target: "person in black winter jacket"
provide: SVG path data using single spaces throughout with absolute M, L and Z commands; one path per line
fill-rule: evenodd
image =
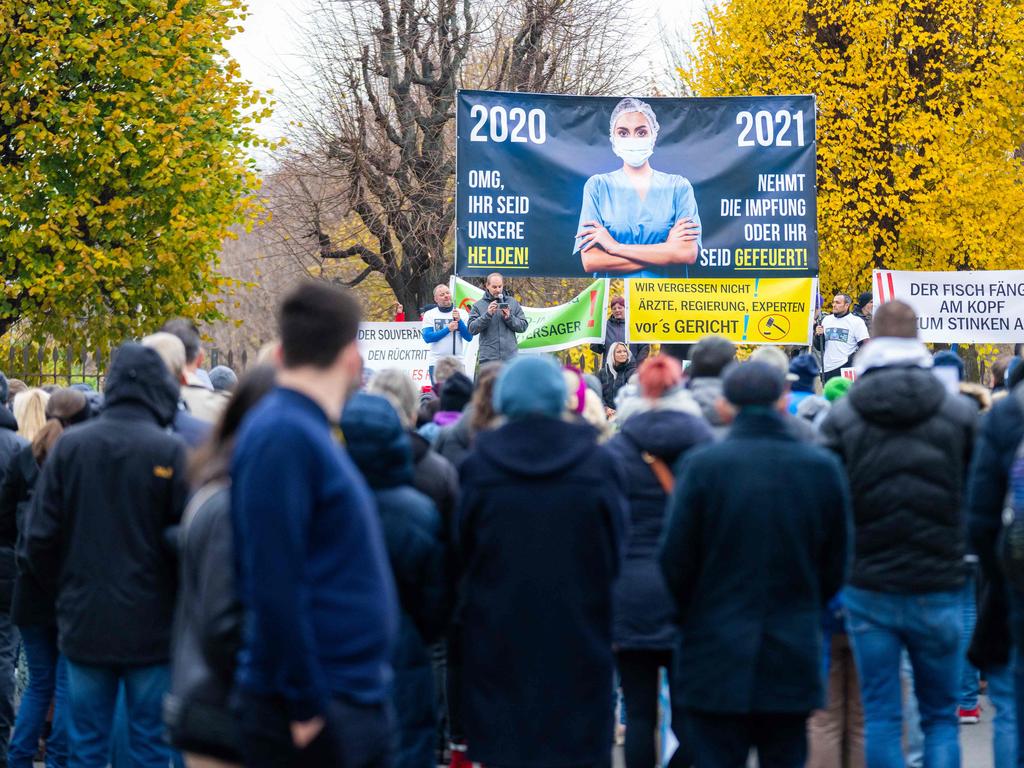
M 58 649 L 56 620 L 53 599 L 42 590 L 30 574 L 19 568 L 14 585 L 10 617 L 20 633 L 28 669 L 28 685 L 22 697 L 12 735 L 8 758 L 9 768 L 31 768 L 48 712 L 53 704 L 52 727 L 46 741 L 46 761 L 48 768 L 63 768 L 67 758 L 66 697 L 66 662 Z M 46 405 L 47 420 L 31 442 L 15 456 L 0 487 L 0 543 L 23 552 L 28 515 L 39 470 L 66 428 L 90 418 L 90 407 L 84 393 L 69 389 L 61 389 L 52 394 Z
M 196 491 L 184 513 L 178 539 L 180 554 L 180 588 L 175 612 L 170 689 L 164 703 L 164 718 L 172 744 L 185 753 L 190 765 L 194 755 L 238 763 L 242 755 L 240 730 L 229 701 L 236 667 L 235 658 L 241 647 L 243 613 L 232 566 L 234 554 L 230 499 L 229 465 L 235 437 L 244 417 L 274 386 L 275 370 L 265 364 L 250 369 L 240 380 L 208 442 L 201 446 L 190 462 L 190 479 Z
M 616 396 L 621 388 L 626 385 L 637 369 L 637 364 L 634 360 L 628 346 L 623 343 L 617 343 L 612 345 L 609 351 L 607 363 L 600 368 L 599 376 L 602 386 L 602 398 L 606 409 L 616 410 Z
M 396 768 L 429 768 L 435 765 L 436 730 L 433 674 L 429 646 L 438 639 L 448 624 L 451 590 L 444 533 L 440 516 L 430 499 L 413 488 L 412 455 L 409 440 L 392 405 L 385 398 L 359 393 L 349 401 L 342 414 L 341 426 L 350 455 L 369 485 L 375 497 L 402 610 L 399 640 L 392 662 L 394 671 L 393 698 L 397 720 Z
M 60 649 L 68 659 L 69 707 L 73 725 L 70 750 L 83 765 L 107 764 L 117 688 L 123 682 L 132 729 L 131 752 L 135 766 L 166 766 L 170 753 L 162 738 L 161 703 L 168 684 L 171 628 L 177 579 L 175 558 L 170 542 L 187 497 L 184 442 L 166 431 L 177 409 L 178 388 L 156 351 L 129 342 L 117 349 L 105 384 L 105 409 L 99 418 L 69 431 L 60 439 L 42 471 L 25 536 L 24 558 L 20 561 L 48 595 L 55 596 Z
M 15 668 L 17 661 L 19 639 L 18 634 L 9 617 L 15 571 L 15 558 L 13 546 L 6 546 L 0 543 L 0 763 L 6 761 L 8 736 L 14 721 Z M 12 412 L 7 407 L 7 380 L 0 374 L 0 461 L 0 482 L 4 478 L 9 466 L 28 442 L 18 434 L 18 424 Z
M 853 497 L 856 546 L 849 587 L 845 591 L 849 633 L 860 677 L 865 723 L 867 764 L 887 764 L 901 749 L 900 689 L 898 681 L 901 649 L 907 648 L 913 666 L 927 753 L 939 763 L 950 764 L 959 756 L 957 710 L 962 649 L 961 591 L 966 579 L 964 560 L 963 491 L 974 438 L 977 411 L 961 397 L 950 394 L 931 371 L 932 357 L 917 339 L 917 319 L 911 307 L 899 301 L 886 302 L 873 317 L 874 338 L 856 358 L 857 379 L 846 397 L 835 403 L 822 426 L 823 442 L 844 461 Z
M 806 717 L 823 702 L 820 614 L 828 599 L 841 587 L 846 569 L 850 505 L 849 492 L 839 462 L 826 451 L 793 438 L 781 417 L 786 407 L 784 374 L 766 363 L 745 362 L 727 372 L 723 385 L 724 395 L 739 412 L 724 440 L 687 453 L 670 506 L 670 518 L 659 562 L 677 608 L 681 637 L 674 676 L 673 703 L 685 711 L 684 728 L 696 767 L 744 768 L 751 747 L 757 747 L 761 766 L 803 767 L 807 752 Z
M 667 383 L 679 384 L 682 376 L 679 362 L 658 354 L 643 363 L 638 374 L 642 397 L 654 401 L 650 409 L 628 418 L 607 446 L 625 471 L 630 517 L 626 554 L 616 586 L 613 636 L 628 722 L 625 744 L 626 768 L 648 768 L 658 763 L 655 752 L 659 691 L 659 669 L 672 670 L 672 654 L 678 642 L 674 604 L 667 590 L 657 557 L 666 517 L 667 494 L 653 462 L 659 459 L 667 480 L 671 477 L 671 469 L 690 449 L 715 439 L 692 399 L 692 412 L 676 411 L 664 395 L 675 392 Z M 670 765 L 685 766 L 685 749 L 678 750 Z M 676 734 L 681 743 L 684 737 L 680 729 Z M 666 400 L 666 407 L 659 407 L 658 400 Z
M 460 545 L 462 564 L 457 624 L 462 628 L 464 717 L 469 759 L 493 766 L 579 766 L 608 764 L 612 730 L 612 588 L 619 571 L 628 513 L 623 477 L 611 453 L 596 443 L 596 432 L 589 426 L 560 419 L 568 396 L 562 371 L 550 357 L 530 355 L 517 358 L 502 371 L 494 392 L 495 404 L 509 423 L 478 434 L 473 450 L 460 467 Z

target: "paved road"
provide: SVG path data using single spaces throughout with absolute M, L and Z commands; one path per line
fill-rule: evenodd
M 982 723 L 961 727 L 962 763 L 963 768 L 992 768 L 992 720 L 993 710 L 986 699 L 982 700 Z M 613 768 L 625 768 L 622 747 L 616 747 L 614 753 Z M 751 759 L 751 768 L 756 767 L 756 761 Z

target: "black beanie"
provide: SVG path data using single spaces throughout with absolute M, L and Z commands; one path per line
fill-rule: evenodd
M 463 373 L 455 372 L 443 382 L 440 391 L 440 410 L 448 412 L 462 411 L 468 403 L 473 393 L 473 382 Z

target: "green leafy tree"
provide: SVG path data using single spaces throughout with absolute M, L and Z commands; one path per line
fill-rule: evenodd
M 241 0 L 53 0 L 0 0 L 0 280 L 0 336 L 17 323 L 19 334 L 101 345 L 149 330 L 163 318 L 180 313 L 208 321 L 219 316 L 215 297 L 225 280 L 217 274 L 217 252 L 234 225 L 251 222 L 257 209 L 255 164 L 245 148 L 260 143 L 251 126 L 269 114 L 268 102 L 245 83 L 223 45 L 245 19 Z

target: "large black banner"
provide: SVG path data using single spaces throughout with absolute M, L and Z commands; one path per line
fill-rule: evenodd
M 575 277 L 807 277 L 818 273 L 815 185 L 815 105 L 813 96 L 771 96 L 719 98 L 608 98 L 474 91 L 460 91 L 457 106 L 456 273 L 481 276 L 494 271 L 515 275 Z

